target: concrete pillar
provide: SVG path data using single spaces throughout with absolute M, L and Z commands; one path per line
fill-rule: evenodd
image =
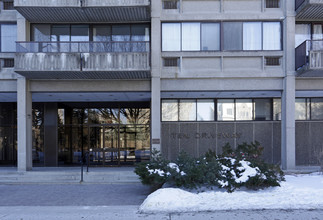
M 161 112 L 160 105 L 160 78 L 152 78 L 151 85 L 152 85 L 151 92 L 151 134 L 152 146 L 152 150 L 154 149 L 160 151 L 161 151 L 161 127 L 160 116 Z
M 295 169 L 296 162 L 295 137 L 295 76 L 296 72 L 295 71 L 295 8 L 294 1 L 285 1 L 285 18 L 283 23 L 284 37 L 284 42 L 283 43 L 284 47 L 285 69 L 285 76 L 283 80 L 282 105 L 282 118 L 281 141 L 282 145 L 281 148 L 281 163 L 282 169 L 287 170 Z
M 58 114 L 57 103 L 45 103 L 44 108 L 44 165 L 47 166 L 58 166 Z
M 17 13 L 17 41 L 30 41 L 30 24 L 21 14 Z
M 157 149 L 155 150 L 161 151 L 161 120 L 160 122 L 161 114 L 160 104 L 161 92 L 161 59 L 160 55 L 161 47 L 161 37 L 160 33 L 161 27 L 160 17 L 161 15 L 162 1 L 151 1 L 151 17 L 152 15 L 151 24 L 151 73 L 152 77 L 151 82 L 151 131 L 152 149 Z
M 29 81 L 24 77 L 18 77 L 17 82 L 17 101 L 18 131 L 18 148 L 17 165 L 18 171 L 27 171 L 32 169 L 32 95 L 29 89 Z

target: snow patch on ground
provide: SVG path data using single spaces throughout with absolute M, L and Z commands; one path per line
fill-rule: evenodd
M 140 211 L 145 213 L 158 212 L 181 212 L 204 211 L 226 210 L 235 209 L 323 209 L 323 175 L 315 174 L 310 174 L 308 175 L 299 175 L 295 176 L 291 175 L 285 175 L 286 182 L 282 182 L 280 187 L 273 187 L 258 191 L 246 190 L 238 190 L 232 193 L 225 192 L 220 190 L 197 193 L 188 192 L 184 190 L 176 188 L 168 188 L 160 189 L 149 195 L 140 207 Z

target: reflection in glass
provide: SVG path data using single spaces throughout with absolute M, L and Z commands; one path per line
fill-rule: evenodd
M 274 118 L 272 119 L 277 120 L 281 120 L 281 99 L 273 99 L 273 112 L 274 110 L 273 114 Z
M 217 108 L 218 110 L 217 115 L 217 119 L 220 121 L 233 121 L 234 119 L 235 112 L 234 103 L 234 99 L 218 99 L 217 104 Z
M 162 121 L 178 121 L 178 101 L 176 100 L 162 100 Z
M 304 98 L 296 98 L 295 101 L 295 120 L 306 120 L 307 111 L 306 106 L 307 108 L 306 99 Z
M 33 108 L 32 111 L 33 120 L 32 123 L 32 136 L 33 134 L 32 143 L 32 156 L 33 164 L 43 164 L 44 162 L 44 124 L 43 126 L 44 118 L 44 110 L 43 106 L 39 106 L 38 108 Z
M 201 24 L 201 28 L 202 42 L 201 40 L 202 46 L 202 50 L 206 51 L 208 50 L 212 51 L 213 50 L 220 50 L 220 24 L 218 23 L 203 23 Z
M 316 120 L 322 120 L 323 118 L 323 98 L 312 98 L 311 101 L 311 119 Z
M 180 100 L 179 103 L 179 120 L 182 121 L 195 121 L 196 119 L 196 100 Z
M 271 120 L 272 110 L 271 99 L 256 99 L 254 100 L 255 108 L 255 120 Z
M 252 99 L 237 99 L 236 102 L 236 120 L 252 120 L 253 115 L 252 112 L 253 103 L 252 105 Z
M 1 46 L 1 52 L 15 52 L 16 50 L 17 31 L 17 25 L 15 24 L 1 24 Z
M 200 121 L 213 121 L 214 119 L 214 100 L 210 99 L 212 100 L 197 100 L 197 120 Z

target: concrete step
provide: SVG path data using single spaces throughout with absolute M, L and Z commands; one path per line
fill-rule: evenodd
M 77 169 L 67 169 L 53 170 L 44 168 L 39 170 L 33 171 L 22 172 L 6 171 L 0 171 L 0 183 L 12 184 L 21 183 L 76 183 L 80 182 L 81 178 L 81 171 Z M 129 169 L 110 168 L 108 169 L 92 169 L 88 172 L 84 171 L 83 176 L 83 183 L 104 183 L 108 184 L 119 183 L 140 183 L 138 176 L 133 172 L 133 168 Z

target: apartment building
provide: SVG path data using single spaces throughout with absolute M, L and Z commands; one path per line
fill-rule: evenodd
M 264 159 L 269 162 L 279 164 L 285 169 L 293 169 L 297 166 L 318 165 L 318 156 L 323 149 L 320 132 L 323 125 L 323 89 L 321 81 L 322 21 L 320 14 L 323 4 L 316 0 L 305 1 L 269 0 L 132 0 L 20 0 L 10 1 L 4 0 L 0 14 L 1 34 L 1 49 L 0 57 L 2 66 L 0 74 L 0 164 L 16 165 L 19 171 L 31 170 L 33 166 L 78 166 L 81 156 L 90 151 L 90 163 L 97 166 L 114 165 L 130 165 L 143 160 L 149 160 L 151 149 L 160 150 L 168 159 L 174 159 L 181 150 L 195 156 L 200 156 L 210 149 L 219 153 L 227 142 L 236 147 L 239 143 L 257 141 L 264 147 Z

